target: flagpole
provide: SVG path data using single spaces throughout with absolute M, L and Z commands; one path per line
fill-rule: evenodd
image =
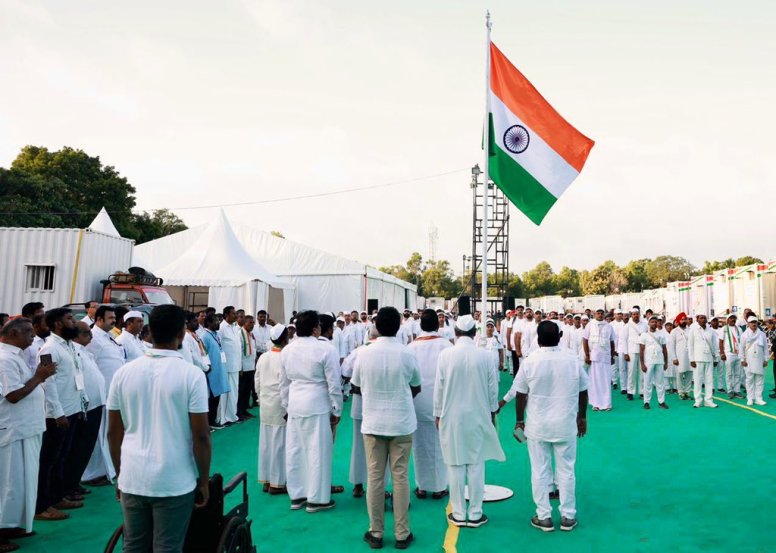
M 483 323 L 487 316 L 488 296 L 488 282 L 487 278 L 488 268 L 487 262 L 488 250 L 488 227 L 489 191 L 489 150 L 490 138 L 489 134 L 490 128 L 489 122 L 490 110 L 490 36 L 492 24 L 489 9 L 486 13 L 486 68 L 485 91 L 484 136 L 484 153 L 483 170 L 484 174 L 482 234 L 482 258 L 481 262 L 482 272 L 481 295 L 482 300 L 481 315 L 481 320 Z

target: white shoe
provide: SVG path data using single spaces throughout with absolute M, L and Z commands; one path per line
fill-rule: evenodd
M 767 402 L 760 400 L 759 400 L 755 402 L 755 404 L 760 406 L 767 405 Z
M 712 402 L 704 402 L 704 406 L 706 407 L 713 408 L 717 408 L 718 406 L 716 403 Z
M 751 406 L 753 405 L 753 401 L 752 400 L 748 400 L 747 402 L 747 406 Z

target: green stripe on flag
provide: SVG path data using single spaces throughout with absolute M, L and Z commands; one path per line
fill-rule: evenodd
M 489 176 L 515 206 L 523 212 L 535 225 L 540 225 L 546 215 L 557 199 L 532 176 L 497 145 L 494 139 L 494 127 L 492 113 L 489 118 L 490 126 L 489 136 L 490 140 Z

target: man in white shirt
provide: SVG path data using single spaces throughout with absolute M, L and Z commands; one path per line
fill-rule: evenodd
M 688 341 L 688 353 L 694 376 L 694 408 L 701 407 L 701 401 L 705 407 L 717 408 L 717 404 L 713 402 L 713 383 L 714 376 L 713 369 L 718 364 L 719 358 L 718 336 L 707 324 L 707 318 L 705 314 L 696 314 L 697 325 L 690 327 Z
M 668 409 L 665 399 L 665 371 L 668 365 L 668 358 L 665 335 L 658 328 L 658 317 L 654 315 L 649 318 L 648 331 L 642 334 L 640 338 L 640 357 L 642 361 L 642 371 L 645 375 L 643 393 L 644 409 L 649 409 L 653 385 L 656 389 L 659 408 Z
M 219 424 L 228 426 L 239 421 L 237 414 L 237 401 L 239 390 L 239 377 L 242 366 L 241 329 L 237 323 L 237 312 L 233 306 L 226 306 L 223 311 L 223 319 L 219 327 L 219 335 L 222 348 L 226 358 L 225 366 L 228 380 L 229 391 L 220 398 L 217 421 Z
M 673 330 L 669 335 L 667 346 L 669 361 L 675 368 L 677 381 L 677 387 L 680 400 L 689 400 L 692 387 L 692 368 L 690 364 L 688 352 L 688 340 L 687 317 L 685 313 L 680 313 L 675 320 L 675 326 Z
M 81 320 L 91 327 L 95 323 L 96 319 L 96 313 L 99 306 L 98 302 L 94 300 L 90 300 L 92 301 L 85 302 L 84 306 L 86 310 L 86 314 Z
M 757 404 L 761 406 L 767 403 L 763 400 L 764 378 L 764 370 L 768 364 L 768 358 L 767 354 L 768 344 L 765 334 L 759 327 L 759 322 L 756 316 L 750 315 L 747 321 L 747 329 L 741 336 L 741 350 L 743 354 L 742 365 L 745 371 L 746 379 L 747 405 Z
M 287 493 L 286 482 L 286 462 L 285 458 L 286 442 L 286 412 L 281 403 L 280 384 L 282 365 L 281 352 L 288 343 L 288 331 L 284 325 L 278 324 L 271 328 L 268 337 L 272 346 L 271 350 L 262 355 L 256 363 L 255 378 L 255 388 L 259 396 L 260 412 L 260 426 L 258 460 L 258 481 L 264 484 L 264 491 L 274 495 Z
M 442 455 L 441 446 L 433 412 L 433 402 L 435 382 L 439 353 L 453 346 L 438 334 L 439 322 L 436 313 L 430 309 L 425 309 L 421 317 L 420 322 L 421 333 L 408 348 L 416 355 L 421 375 L 421 391 L 414 399 L 414 403 L 417 420 L 417 428 L 413 437 L 413 453 L 416 485 L 415 494 L 419 499 L 425 499 L 430 492 L 433 499 L 439 499 L 448 495 L 447 488 L 447 466 Z
M 583 346 L 586 365 L 590 366 L 589 382 L 589 398 L 594 411 L 610 411 L 612 407 L 611 384 L 611 366 L 614 362 L 616 337 L 612 326 L 604 320 L 604 310 L 600 308 L 595 311 L 595 320 L 589 323 L 583 332 Z
M 536 338 L 537 334 L 537 324 L 534 320 L 534 311 L 529 308 L 525 310 L 524 319 L 517 329 L 513 328 L 512 337 L 513 335 L 513 347 L 521 363 L 537 348 Z M 519 372 L 519 362 L 516 369 L 516 372 Z
M 519 304 L 516 309 L 510 324 L 508 326 L 507 334 L 505 338 L 505 344 L 506 344 L 511 356 L 512 362 L 511 374 L 514 376 L 519 369 L 520 360 L 515 348 L 515 336 L 524 322 L 524 315 L 525 307 Z
M 365 325 L 359 320 L 359 312 L 356 310 L 352 310 L 350 314 L 351 324 L 353 327 L 355 342 L 355 347 L 359 347 L 364 343 L 366 331 Z
M 282 362 L 280 390 L 282 407 L 287 410 L 286 450 L 287 489 L 290 497 L 292 511 L 305 508 L 309 514 L 333 508 L 336 504 L 331 499 L 331 484 L 333 428 L 339 423 L 342 411 L 342 394 L 340 366 L 337 352 L 330 344 L 318 341 L 315 335 L 321 331 L 317 311 L 305 311 L 298 314 L 295 321 L 297 339 L 282 350 L 281 357 Z
M 181 350 L 184 359 L 196 366 L 205 373 L 208 373 L 210 369 L 210 361 L 203 343 L 197 331 L 199 328 L 198 315 L 192 312 L 186 312 L 186 332 Z
M 622 394 L 627 394 L 627 366 L 624 358 L 625 352 L 620 349 L 620 335 L 624 328 L 625 324 L 623 320 L 623 311 L 620 309 L 614 309 L 614 319 L 611 324 L 614 331 L 616 340 L 615 345 L 615 358 L 613 380 L 613 389 L 622 388 Z
M 211 458 L 211 445 L 208 418 L 208 393 L 205 375 L 199 369 L 185 361 L 179 351 L 185 332 L 185 312 L 177 305 L 159 305 L 148 316 L 153 348 L 142 357 L 126 364 L 115 375 L 108 394 L 110 452 L 119 476 L 117 493 L 120 497 L 124 522 L 124 552 L 157 551 L 181 551 L 193 508 L 205 506 L 209 499 L 209 474 Z
M 385 468 L 389 458 L 393 485 L 394 531 L 397 549 L 405 549 L 415 539 L 410 530 L 408 511 L 410 502 L 409 483 L 409 462 L 412 446 L 412 435 L 418 427 L 413 399 L 421 390 L 421 377 L 416 356 L 397 340 L 396 336 L 402 324 L 399 312 L 394 307 L 383 307 L 379 311 L 374 323 L 381 337 L 357 356 L 353 369 L 352 386 L 357 387 L 362 399 L 362 430 L 367 463 L 367 503 L 370 521 L 370 526 L 363 539 L 372 547 L 376 545 L 382 546 L 384 529 L 385 493 Z
M 38 488 L 40 453 L 43 434 L 46 428 L 45 411 L 45 399 L 42 384 L 56 372 L 56 365 L 52 362 L 42 362 L 32 370 L 23 359 L 22 352 L 32 344 L 34 335 L 32 324 L 28 318 L 17 318 L 0 327 L 0 467 L 4 467 L 0 474 L 0 548 L 13 546 L 5 541 L 8 530 L 20 528 L 27 533 L 32 532 Z
M 239 375 L 239 381 L 237 407 L 237 414 L 240 421 L 256 417 L 248 411 L 253 393 L 254 389 L 254 383 L 255 369 L 257 357 L 257 347 L 253 333 L 255 321 L 252 315 L 245 315 L 240 329 L 241 347 L 241 369 Z
M 31 346 L 24 350 L 22 354 L 30 369 L 34 372 L 38 365 L 38 352 L 43 345 L 50 332 L 45 322 L 45 314 L 35 314 L 30 320 L 32 321 L 34 336 L 33 342 Z
M 737 319 L 736 314 L 729 314 L 726 320 L 726 324 L 720 330 L 719 334 L 720 338 L 719 343 L 721 361 L 725 363 L 727 389 L 728 397 L 731 399 L 744 397 L 740 390 L 744 379 L 740 355 L 740 344 L 742 332 L 736 323 Z
M 443 310 L 437 310 L 437 314 L 439 323 L 439 332 L 440 336 L 452 343 L 454 342 L 455 338 L 454 332 L 451 325 L 448 320 Z
M 143 356 L 146 349 L 139 337 L 144 325 L 144 321 L 142 313 L 138 311 L 130 311 L 124 315 L 122 332 L 115 341 L 124 347 L 126 362 L 128 362 Z
M 42 363 L 50 358 L 57 366 L 56 374 L 44 382 L 46 422 L 40 456 L 40 475 L 36 513 L 36 520 L 58 520 L 68 517 L 60 510 L 80 508 L 84 505 L 81 501 L 71 501 L 66 498 L 68 484 L 73 473 L 74 463 L 72 444 L 78 425 L 86 409 L 88 399 L 86 395 L 84 376 L 72 341 L 79 333 L 71 310 L 66 308 L 55 308 L 46 313 L 47 325 L 52 332 L 39 352 L 39 359 Z
M 485 461 L 493 459 L 503 461 L 505 457 L 492 421 L 492 416 L 498 409 L 498 372 L 493 370 L 489 354 L 475 345 L 474 340 L 476 332 L 474 319 L 469 315 L 462 315 L 456 322 L 456 347 L 444 349 L 439 355 L 434 391 L 434 414 L 439 432 L 443 457 L 448 467 L 448 474 L 452 512 L 448 516 L 448 521 L 457 526 L 478 527 L 487 523 L 488 519 L 482 510 L 485 475 Z M 467 514 L 464 490 L 467 483 L 469 491 L 469 506 Z
M 625 324 L 619 338 L 620 346 L 620 350 L 625 352 L 624 358 L 626 363 L 628 376 L 627 383 L 627 396 L 628 400 L 633 400 L 635 395 L 638 393 L 639 375 L 641 371 L 640 344 L 640 335 L 647 331 L 647 324 L 641 320 L 640 311 L 636 308 L 631 309 L 631 320 Z
M 557 326 L 548 321 L 539 324 L 538 334 L 539 350 L 526 360 L 517 375 L 510 390 L 499 406 L 517 396 L 515 432 L 524 431 L 527 442 L 530 461 L 533 498 L 537 508 L 536 514 L 531 520 L 531 525 L 545 532 L 553 531 L 552 510 L 547 491 L 553 480 L 551 469 L 553 457 L 556 467 L 554 479 L 559 489 L 561 521 L 560 530 L 571 531 L 576 527 L 575 467 L 577 439 L 585 436 L 587 430 L 586 413 L 588 401 L 588 377 L 575 355 L 557 346 L 560 338 Z
M 272 327 L 268 323 L 268 313 L 264 310 L 258 310 L 256 318 L 256 323 L 252 332 L 255 340 L 256 346 L 257 360 L 272 347 L 271 337 L 270 335 Z

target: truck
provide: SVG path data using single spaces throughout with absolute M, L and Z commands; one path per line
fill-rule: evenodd
M 103 287 L 102 303 L 109 304 L 173 304 L 174 302 L 165 288 L 162 287 L 164 281 L 140 267 L 130 267 L 127 272 L 119 272 L 112 274 L 105 280 L 100 281 Z

